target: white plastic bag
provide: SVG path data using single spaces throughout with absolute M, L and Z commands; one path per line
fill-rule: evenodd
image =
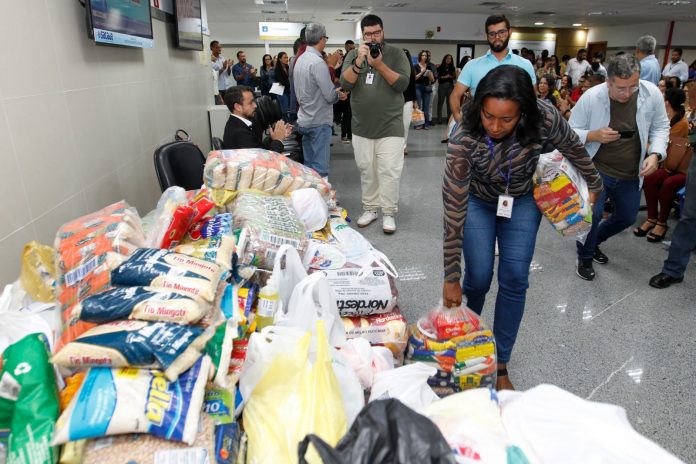
M 368 390 L 371 389 L 374 381 L 375 374 L 384 371 L 394 369 L 394 357 L 388 348 L 379 346 L 371 346 L 369 341 L 364 338 L 356 338 L 354 339 L 349 339 L 340 351 L 361 382 L 363 388 Z
M 365 396 L 363 388 L 359 379 L 347 360 L 339 350 L 331 347 L 332 366 L 340 387 L 342 397 L 344 405 L 347 424 L 349 428 L 357 416 L 365 405 Z
M 290 194 L 292 205 L 304 226 L 307 232 L 313 232 L 322 229 L 326 224 L 328 220 L 328 207 L 318 190 L 311 188 L 297 189 Z
M 683 462 L 633 429 L 627 419 L 625 410 L 618 406 L 587 401 L 553 385 L 540 385 L 522 393 L 517 393 L 502 402 L 502 421 L 513 443 L 522 449 L 532 463 L 584 464 L 589 463 L 633 464 L 648 463 L 674 464 Z
M 330 345 L 336 347 L 344 346 L 346 340 L 344 327 L 341 321 L 335 301 L 335 297 L 332 293 L 329 283 L 323 273 L 315 273 L 302 280 L 295 288 L 290 299 L 287 312 L 277 312 L 274 321 L 275 325 L 298 328 L 307 331 L 314 331 L 317 320 L 322 319 L 325 323 Z
M 275 259 L 273 270 L 273 276 L 278 288 L 279 300 L 279 306 L 278 311 L 284 311 L 288 308 L 291 296 L 294 289 L 298 283 L 308 276 L 298 251 L 289 245 L 282 245 L 278 250 Z
M 58 313 L 54 304 L 48 303 L 33 303 L 27 296 L 20 284 L 16 283 L 11 285 L 6 285 L 0 297 L 0 322 L 0 355 L 8 347 L 28 335 L 34 333 L 41 333 L 45 335 L 51 349 L 53 349 L 55 336 L 54 330 L 58 327 L 51 327 L 45 318 L 32 311 L 31 306 L 35 307 L 40 311 L 49 309 L 54 316 Z M 30 308 L 24 307 L 26 303 L 30 303 Z
M 496 392 L 487 388 L 478 388 L 454 394 L 432 404 L 420 412 L 436 424 L 451 447 L 458 463 L 475 464 L 481 463 L 494 464 L 507 464 L 513 462 L 508 460 L 508 448 L 510 441 L 502 422 Z
M 428 406 L 432 403 L 439 400 L 439 398 L 427 383 L 428 378 L 436 374 L 437 369 L 426 365 L 422 363 L 409 364 L 392 370 L 383 371 L 375 375 L 374 381 L 369 402 L 380 399 L 393 398 L 397 399 L 414 410 L 418 411 Z

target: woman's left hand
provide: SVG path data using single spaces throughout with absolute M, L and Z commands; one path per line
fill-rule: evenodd
M 592 208 L 594 208 L 594 206 L 598 200 L 601 192 L 596 192 L 590 191 L 589 194 L 589 199 L 591 207 Z
M 462 302 L 462 289 L 460 283 L 457 281 L 445 281 L 443 287 L 443 306 L 447 308 L 454 307 L 459 307 Z

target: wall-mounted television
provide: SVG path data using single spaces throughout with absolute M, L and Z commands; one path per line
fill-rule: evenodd
M 152 48 L 154 44 L 149 0 L 86 0 L 87 12 L 87 23 L 88 35 L 98 43 L 144 48 Z
M 201 0 L 175 0 L 174 4 L 176 32 L 175 37 L 176 47 L 185 49 L 196 50 L 203 50 L 203 46 Z

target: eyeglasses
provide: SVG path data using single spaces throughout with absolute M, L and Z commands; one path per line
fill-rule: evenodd
M 487 36 L 492 39 L 497 37 L 499 38 L 503 38 L 507 36 L 509 32 L 510 31 L 506 28 L 507 29 L 502 29 L 498 31 L 493 31 L 487 32 Z
M 321 36 L 328 41 L 329 37 L 324 35 L 325 36 Z
M 629 93 L 627 94 L 632 94 L 636 93 L 639 89 L 639 86 L 632 86 L 630 87 L 615 87 L 613 88 L 617 91 L 616 92 L 624 94 Z
M 371 39 L 377 38 L 382 34 L 383 30 L 380 30 L 382 29 L 371 32 L 365 32 L 363 35 L 364 40 Z

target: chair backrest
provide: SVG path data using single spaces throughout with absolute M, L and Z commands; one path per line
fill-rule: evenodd
M 224 150 L 224 146 L 223 142 L 220 138 L 216 137 L 212 137 L 212 145 L 214 150 Z
M 203 183 L 203 174 L 206 158 L 198 147 L 190 142 L 172 142 L 161 146 L 155 150 L 154 157 L 155 169 L 161 190 L 163 191 L 172 186 L 179 186 L 187 190 L 192 190 L 200 188 Z

